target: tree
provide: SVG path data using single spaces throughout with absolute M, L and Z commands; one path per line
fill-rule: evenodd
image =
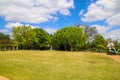
M 37 40 L 36 35 L 37 35 L 35 31 L 32 29 L 29 30 L 24 34 L 25 38 L 24 37 L 25 41 L 24 39 L 24 45 L 26 45 L 27 49 L 33 49 L 34 42 L 38 41 Z
M 17 27 L 13 27 L 12 32 L 12 36 L 16 44 L 17 43 L 18 43 L 20 48 L 22 49 L 26 49 L 30 47 L 31 48 L 30 46 L 33 45 L 33 41 L 37 39 L 35 38 L 36 34 L 35 33 L 30 26 L 19 26 Z
M 10 37 L 9 36 L 4 34 L 0 32 L 0 39 L 10 39 Z
M 117 40 L 113 40 L 114 46 L 115 44 L 115 49 L 120 52 L 119 48 L 120 50 L 120 42 L 118 40 L 117 38 Z
M 98 34 L 98 32 L 95 26 L 93 27 L 86 25 L 79 24 L 75 24 L 76 28 L 77 27 L 83 28 L 84 32 L 86 35 L 88 39 L 89 40 L 93 40 L 94 36 Z
M 0 44 L 4 45 L 7 44 L 11 44 L 12 42 L 12 41 L 9 36 L 4 34 L 0 32 Z
M 69 50 L 73 51 L 74 50 L 76 46 L 78 46 L 82 48 L 85 44 L 86 40 L 86 37 L 84 33 L 83 34 L 83 29 L 82 28 L 71 26 L 73 27 L 69 27 L 63 28 L 60 30 L 59 30 L 54 34 L 53 39 L 53 45 L 55 49 L 66 50 L 68 49 Z
M 95 35 L 94 40 L 92 42 L 92 48 L 99 49 L 105 49 L 105 40 L 103 36 L 98 34 L 99 35 Z
M 44 30 L 40 28 L 37 28 L 33 29 L 36 34 L 36 41 L 34 43 L 34 48 L 39 49 L 43 49 L 41 50 L 45 49 L 48 49 L 50 46 L 50 37 L 48 33 Z
M 15 46 L 15 44 L 13 44 L 13 40 L 11 39 L 9 35 L 5 35 L 5 34 L 0 32 L 0 50 L 10 50 L 10 48 Z

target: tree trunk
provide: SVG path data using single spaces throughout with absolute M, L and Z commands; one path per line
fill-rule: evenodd
M 65 52 L 66 50 L 66 45 L 64 46 L 65 48 Z
M 73 46 L 71 46 L 71 51 L 73 51 Z
M 10 51 L 10 47 L 9 45 L 9 49 Z
M 50 50 L 52 50 L 52 44 L 50 47 Z
M 12 47 L 13 49 L 14 51 L 14 46 Z
M 16 48 L 18 51 L 18 46 Z

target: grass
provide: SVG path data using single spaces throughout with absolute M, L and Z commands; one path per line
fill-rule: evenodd
M 1 75 L 5 76 L 11 80 L 120 80 L 120 64 L 111 59 L 104 54 L 103 55 L 95 54 L 87 52 L 73 52 L 55 51 L 1 51 L 0 54 L 0 75 Z

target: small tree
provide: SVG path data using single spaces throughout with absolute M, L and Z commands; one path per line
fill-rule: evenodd
M 105 41 L 104 37 L 98 34 L 98 35 L 95 36 L 93 41 L 92 44 L 92 48 L 94 49 L 98 49 L 98 50 L 104 47 L 105 47 Z

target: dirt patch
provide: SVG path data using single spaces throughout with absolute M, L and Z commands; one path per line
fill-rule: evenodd
M 11 80 L 7 78 L 0 75 L 0 80 Z
M 120 56 L 116 55 L 110 55 L 108 56 L 117 62 L 120 63 Z

